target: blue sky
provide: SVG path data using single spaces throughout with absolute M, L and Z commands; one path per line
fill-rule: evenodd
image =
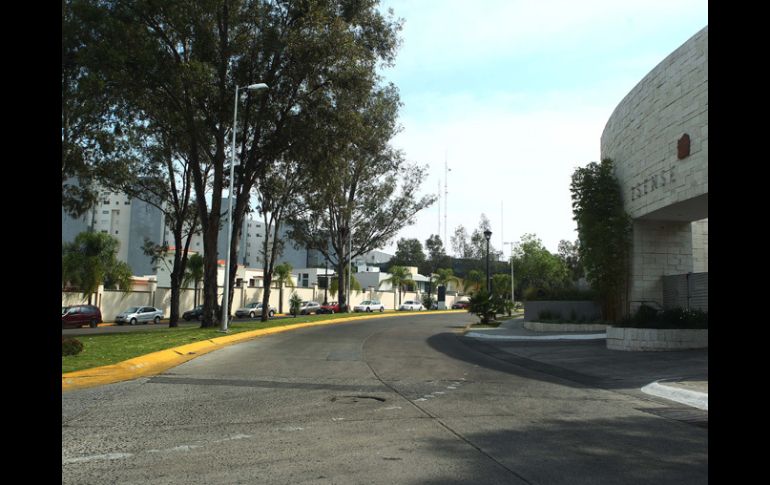
M 451 254 L 450 236 L 461 223 L 469 233 L 478 226 L 482 212 L 492 221 L 492 245 L 500 250 L 502 241 L 518 242 L 524 233 L 535 233 L 550 251 L 556 252 L 560 239 L 576 240 L 569 187 L 573 170 L 600 158 L 599 146 L 602 130 L 615 107 L 644 76 L 674 50 L 708 24 L 707 0 L 556 1 L 478 0 L 473 2 L 452 0 L 382 0 L 380 10 L 393 9 L 394 16 L 403 18 L 402 43 L 394 67 L 382 70 L 383 79 L 398 86 L 403 106 L 400 112 L 401 131 L 391 143 L 403 151 L 408 161 L 428 166 L 431 172 L 422 185 L 423 193 L 436 193 L 441 180 L 441 235 L 444 240 L 444 158 L 449 166 L 445 248 Z M 405 227 L 397 237 L 425 239 L 439 231 L 439 211 L 435 204 L 414 217 L 415 224 Z M 395 251 L 395 241 L 384 250 Z

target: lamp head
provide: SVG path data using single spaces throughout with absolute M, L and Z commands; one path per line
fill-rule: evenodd
M 491 237 L 492 233 L 489 229 L 488 229 L 484 231 L 484 236 L 487 241 L 489 241 Z

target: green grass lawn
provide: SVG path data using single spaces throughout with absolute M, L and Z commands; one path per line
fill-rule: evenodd
M 221 337 L 226 335 L 218 331 L 219 327 L 205 329 L 198 327 L 178 327 L 158 330 L 85 336 L 75 336 L 83 345 L 83 351 L 75 356 L 62 356 L 62 373 L 70 372 L 114 364 L 129 359 L 154 352 L 213 338 Z M 228 335 L 260 329 L 339 318 L 346 315 L 334 314 L 324 314 L 272 320 L 265 322 L 230 322 Z M 353 314 L 360 316 L 365 314 Z

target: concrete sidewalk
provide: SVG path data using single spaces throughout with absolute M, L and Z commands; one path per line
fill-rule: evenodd
M 618 369 L 624 379 L 630 379 L 630 375 L 636 370 L 639 379 L 648 381 L 639 388 L 642 392 L 708 411 L 708 378 L 707 351 L 635 352 L 628 352 L 603 349 L 597 350 L 595 345 L 581 352 L 578 347 L 570 348 L 570 369 L 596 375 L 601 367 L 605 373 L 605 377 L 618 378 L 617 376 L 608 376 L 606 369 Z M 465 337 L 481 340 L 512 353 L 512 346 L 516 343 L 516 355 L 523 354 L 521 345 L 527 342 L 560 342 L 606 340 L 606 332 L 599 331 L 587 332 L 536 332 L 524 328 L 523 316 L 502 322 L 498 328 L 466 328 Z M 550 360 L 544 363 L 559 365 L 559 349 L 555 348 L 553 353 L 547 354 L 540 352 L 526 357 L 532 359 Z M 581 365 L 584 369 L 575 369 Z M 702 356 L 705 352 L 705 362 Z M 699 358 L 693 359 L 693 354 Z

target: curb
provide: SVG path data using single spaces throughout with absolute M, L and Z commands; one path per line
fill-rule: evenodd
M 311 322 L 254 330 L 231 335 L 227 335 L 164 350 L 126 360 L 115 364 L 62 374 L 62 391 L 76 390 L 125 381 L 157 374 L 191 360 L 197 357 L 229 345 L 276 333 L 281 333 L 297 329 L 363 320 L 394 317 L 409 315 L 431 315 L 457 313 L 458 309 L 446 311 L 416 312 L 398 312 L 394 313 L 356 316 L 316 322 Z
M 672 386 L 668 386 L 660 383 L 662 381 L 656 381 L 641 388 L 642 392 L 674 401 L 703 410 L 708 411 L 708 394 L 702 392 L 678 388 Z
M 596 334 L 547 335 L 543 336 L 525 336 L 503 335 L 490 335 L 474 332 L 468 332 L 464 336 L 481 339 L 517 341 L 546 340 L 583 340 L 606 339 L 606 333 Z

